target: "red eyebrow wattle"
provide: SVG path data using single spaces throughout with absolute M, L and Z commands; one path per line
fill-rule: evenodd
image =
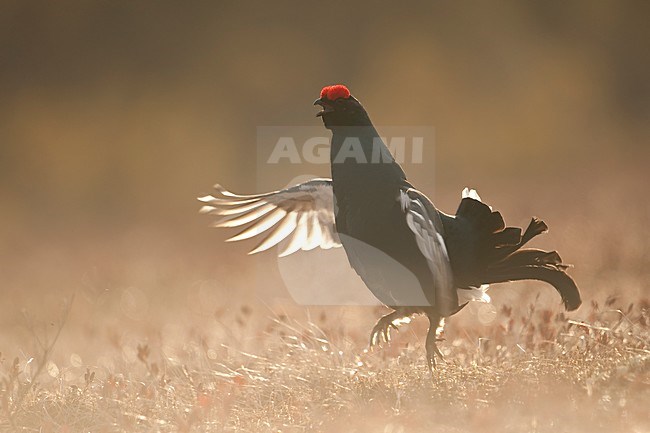
M 320 95 L 322 99 L 324 97 L 332 101 L 334 101 L 340 98 L 348 98 L 351 94 L 349 90 L 346 86 L 341 84 L 327 86 L 322 89 Z
M 321 98 L 326 98 L 327 96 L 327 94 L 328 90 L 333 86 L 326 86 L 321 90 L 320 95 Z

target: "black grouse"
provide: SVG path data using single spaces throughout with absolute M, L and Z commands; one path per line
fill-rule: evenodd
M 425 343 L 429 368 L 435 367 L 435 356 L 441 356 L 436 344 L 438 330 L 443 319 L 458 312 L 465 304 L 459 302 L 459 294 L 468 294 L 475 298 L 486 298 L 484 293 L 488 284 L 519 280 L 540 280 L 551 284 L 559 293 L 567 310 L 575 310 L 581 303 L 579 291 L 557 252 L 522 247 L 534 237 L 548 230 L 545 223 L 533 217 L 527 228 L 506 227 L 501 214 L 482 202 L 474 190 L 465 189 L 455 216 L 440 212 L 423 193 L 414 188 L 379 136 L 362 104 L 342 85 L 326 86 L 314 104 L 323 108 L 318 114 L 327 129 L 331 130 L 331 179 L 316 179 L 281 190 L 260 195 L 236 195 L 216 185 L 217 194 L 199 198 L 204 203 L 203 212 L 223 216 L 215 225 L 221 227 L 249 226 L 229 240 L 243 240 L 262 234 L 262 240 L 250 253 L 267 250 L 286 239 L 279 256 L 302 250 L 343 246 L 351 265 L 375 296 L 394 311 L 380 319 L 371 332 L 370 345 L 375 345 L 381 339 L 388 342 L 390 328 L 396 329 L 400 320 L 417 313 L 425 314 L 431 322 Z

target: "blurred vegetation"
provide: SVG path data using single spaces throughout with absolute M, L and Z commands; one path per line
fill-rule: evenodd
M 0 95 L 0 186 L 3 199 L 3 228 L 101 225 L 106 229 L 156 222 L 178 227 L 180 219 L 192 218 L 193 197 L 216 181 L 245 190 L 254 185 L 251 177 L 257 125 L 318 125 L 311 102 L 324 84 L 344 81 L 365 104 L 378 125 L 433 125 L 438 130 L 436 180 L 442 186 L 485 182 L 485 176 L 512 178 L 525 174 L 531 178 L 610 161 L 613 154 L 633 162 L 637 151 L 645 151 L 650 135 L 650 53 L 648 49 L 650 5 L 645 1 L 415 2 L 381 5 L 370 2 L 269 2 L 253 5 L 237 2 L 181 2 L 71 1 L 54 3 L 10 1 L 0 5 Z

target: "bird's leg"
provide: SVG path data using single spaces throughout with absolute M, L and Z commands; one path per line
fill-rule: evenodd
M 381 338 L 386 343 L 390 341 L 390 327 L 397 331 L 398 327 L 397 321 L 407 318 L 413 313 L 408 309 L 398 309 L 386 315 L 379 319 L 373 328 L 370 338 L 370 348 L 379 343 Z
M 436 365 L 435 357 L 439 356 L 441 360 L 445 360 L 436 343 L 440 341 L 439 336 L 444 326 L 444 318 L 442 319 L 436 315 L 428 315 L 430 324 L 425 343 L 428 366 L 432 375 Z

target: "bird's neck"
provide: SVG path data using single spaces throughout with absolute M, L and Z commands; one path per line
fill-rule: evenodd
M 332 129 L 333 133 L 330 156 L 332 168 L 332 177 L 337 195 L 342 192 L 347 193 L 359 192 L 365 194 L 384 192 L 388 189 L 396 189 L 405 182 L 406 176 L 403 170 L 395 160 L 374 127 L 371 125 L 337 127 Z

